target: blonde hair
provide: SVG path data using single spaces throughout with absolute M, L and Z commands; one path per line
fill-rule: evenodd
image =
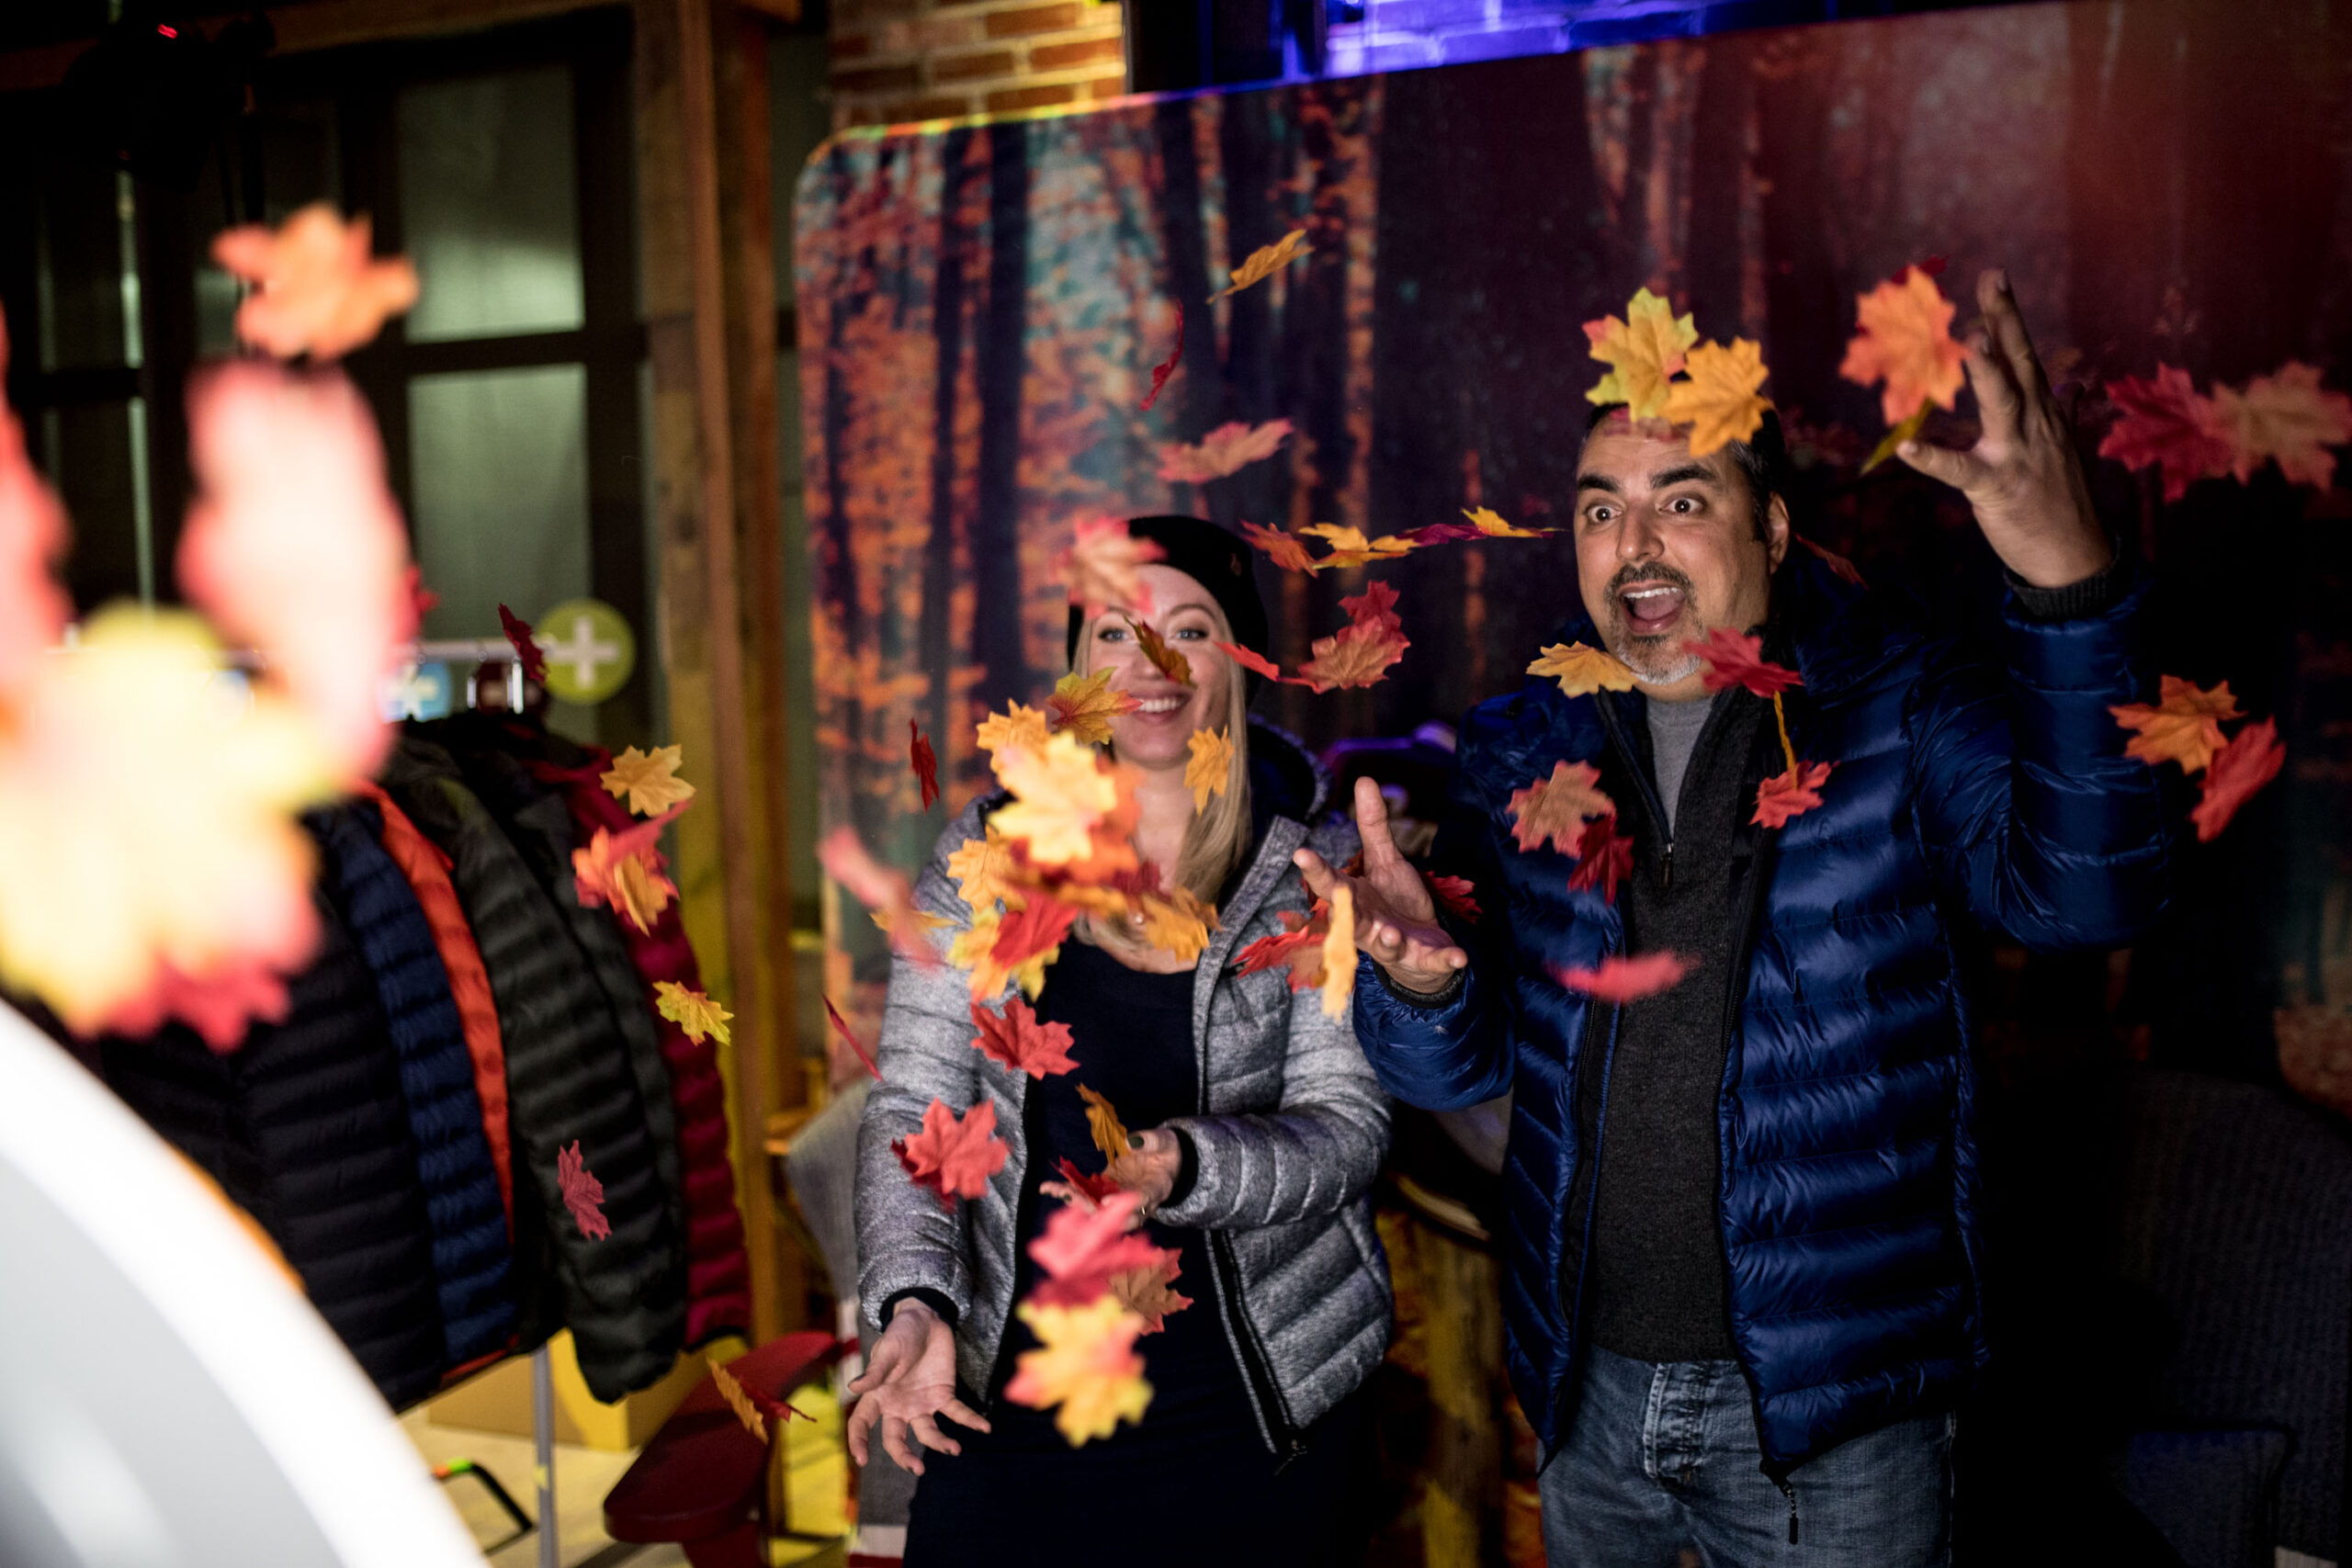
M 1211 796 L 1205 807 L 1196 811 L 1187 829 L 1175 865 L 1166 870 L 1170 886 L 1183 888 L 1205 903 L 1213 904 L 1235 872 L 1246 863 L 1254 849 L 1249 770 L 1249 694 L 1245 671 L 1228 660 L 1228 686 L 1225 729 L 1230 747 L 1226 789 Z M 1204 605 L 1220 641 L 1233 641 L 1232 628 L 1222 608 L 1213 602 Z M 1079 662 L 1081 674 L 1091 662 L 1093 620 L 1083 628 Z M 1097 922 L 1099 933 L 1117 939 L 1125 936 L 1107 922 Z

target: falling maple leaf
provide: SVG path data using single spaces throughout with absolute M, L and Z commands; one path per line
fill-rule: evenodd
M 1557 530 L 1522 528 L 1511 524 L 1489 508 L 1480 506 L 1464 510 L 1464 514 L 1478 530 L 1483 536 L 1508 538 L 1532 538 L 1547 536 Z
M 946 1208 L 955 1197 L 978 1198 L 988 1192 L 989 1179 L 1003 1168 L 1010 1155 L 1006 1143 L 995 1134 L 996 1114 L 994 1101 L 984 1097 L 960 1118 L 936 1097 L 926 1107 L 920 1133 L 893 1142 L 892 1148 L 915 1184 L 933 1192 Z
M 1599 773 L 1589 762 L 1558 761 L 1550 775 L 1511 794 L 1508 806 L 1514 818 L 1513 836 L 1521 852 L 1549 845 L 1573 856 L 1581 841 L 1586 819 L 1616 814 L 1612 800 L 1597 787 Z
M 615 798 L 626 797 L 629 811 L 641 816 L 655 816 L 695 797 L 695 786 L 675 776 L 683 760 L 683 746 L 675 744 L 644 751 L 632 745 L 614 759 L 598 782 Z
M 424 619 L 440 604 L 440 596 L 424 583 L 420 566 L 412 563 L 405 570 L 404 580 L 411 607 L 411 636 L 414 634 Z
M 696 1043 L 712 1038 L 720 1045 L 731 1044 L 730 1021 L 733 1016 L 703 992 L 673 981 L 656 981 L 657 1010 L 662 1017 L 677 1025 L 687 1039 Z
M 874 912 L 888 931 L 895 953 L 927 967 L 940 961 L 912 900 L 910 884 L 903 874 L 882 864 L 869 853 L 853 828 L 844 825 L 830 831 L 816 846 L 816 857 L 826 873 Z
M 1603 689 L 1618 692 L 1633 691 L 1636 679 L 1633 671 L 1612 655 L 1579 642 L 1545 646 L 1539 658 L 1528 666 L 1526 673 L 1555 678 L 1565 696 L 1575 697 L 1588 695 Z
M 847 1044 L 872 1078 L 879 1082 L 882 1077 L 875 1056 L 859 1039 L 829 998 L 823 998 L 823 1004 L 830 1024 L 839 1037 Z
M 1321 984 L 1321 1007 L 1326 1016 L 1335 1020 L 1345 1014 L 1355 983 L 1357 962 L 1351 888 L 1342 881 L 1332 888 L 1328 929 L 1322 947 L 1323 976 Z
M 1080 1172 L 1070 1160 L 1064 1156 L 1057 1161 L 1057 1179 L 1041 1183 L 1041 1191 L 1081 1210 L 1099 1205 L 1114 1195 L 1125 1190 L 1107 1171 L 1092 1177 Z
M 1585 823 L 1577 845 L 1577 861 L 1566 884 L 1572 891 L 1600 890 L 1606 901 L 1615 903 L 1618 886 L 1632 872 L 1634 861 L 1634 840 L 1616 832 L 1617 818 L 1613 811 Z
M 1078 1064 L 1068 1055 L 1074 1039 L 1069 1025 L 1057 1022 L 1040 1023 L 1034 1010 L 1017 998 L 1007 1001 L 1001 1014 L 975 1001 L 970 1004 L 970 1018 L 978 1033 L 971 1043 L 985 1055 L 1013 1072 L 1024 1072 L 1037 1079 L 1073 1071 Z
M 1468 878 L 1422 874 L 1436 906 L 1474 924 L 1479 919 L 1481 911 L 1474 897 L 1475 886 Z
M 1059 947 L 1080 911 L 1077 907 L 1045 894 L 1028 895 L 1023 907 L 999 918 L 997 937 L 989 953 L 992 964 L 1015 973 L 1035 960 L 1050 964 L 1057 954 Z
M 1237 955 L 1237 974 L 1247 975 L 1286 965 L 1290 988 L 1295 992 L 1319 986 L 1322 978 L 1322 948 L 1328 926 L 1305 913 L 1285 909 L 1276 917 L 1284 929 L 1245 945 Z
M 582 907 L 610 906 L 621 912 L 642 932 L 650 933 L 654 919 L 677 893 L 676 886 L 662 874 L 664 861 L 654 846 L 662 830 L 685 810 L 689 803 L 681 803 L 658 817 L 615 833 L 604 828 L 595 829 L 589 845 L 572 852 L 576 897 Z
M 1038 747 L 1004 747 L 996 752 L 994 762 L 998 779 L 1014 798 L 997 811 L 992 821 L 1008 840 L 1024 840 L 1027 859 L 1041 865 L 1057 865 L 1089 857 L 1094 851 L 1093 829 L 1121 804 L 1118 779 L 1110 764 L 1068 733 L 1052 735 Z
M 1369 539 L 1359 527 L 1317 523 L 1298 529 L 1299 536 L 1324 538 L 1329 553 L 1313 562 L 1316 570 L 1358 566 L 1401 558 L 1416 547 L 1412 540 L 1401 536 L 1384 536 Z
M 1245 467 L 1273 456 L 1293 432 L 1292 422 L 1283 418 L 1254 425 L 1242 422 L 1229 422 L 1212 430 L 1196 445 L 1172 444 L 1161 446 L 1158 478 L 1170 483 L 1202 484 L 1230 476 Z
M 1234 749 L 1225 731 L 1195 730 L 1188 739 L 1189 758 L 1184 775 L 1185 785 L 1193 792 L 1196 811 L 1204 810 L 1211 795 L 1222 795 L 1228 792 Z
M 1070 604 L 1080 605 L 1082 615 L 1091 617 L 1113 607 L 1142 615 L 1151 614 L 1151 599 L 1138 574 L 1142 565 L 1165 559 L 1165 548 L 1155 541 L 1133 536 L 1125 520 L 1107 518 L 1077 524 L 1072 543 L 1056 558 L 1055 570 L 1067 588 Z
M 1174 1249 L 1160 1249 L 1159 1260 L 1151 1266 L 1126 1270 L 1113 1277 L 1109 1284 L 1109 1295 L 1142 1321 L 1141 1334 L 1146 1336 L 1164 1330 L 1165 1316 L 1194 1304 L 1193 1300 L 1170 1288 L 1182 1274 L 1181 1253 Z
M 1132 1348 L 1144 1321 L 1108 1295 L 1080 1307 L 1020 1305 L 1016 1314 L 1036 1337 L 1042 1348 L 1019 1354 L 1015 1375 L 1005 1384 L 1004 1397 L 1039 1411 L 1058 1405 L 1056 1427 L 1073 1447 L 1113 1434 L 1121 1419 L 1139 1424 L 1149 1405 L 1153 1389 L 1143 1378 L 1144 1361 Z
M 973 998 L 985 999 L 998 995 L 1009 985 L 1017 984 L 1023 994 L 1034 999 L 1042 991 L 1046 965 L 1057 955 L 1057 948 L 1031 955 L 1020 964 L 1008 965 L 992 956 L 1001 935 L 1001 915 L 994 908 L 976 913 L 972 924 L 952 941 L 948 953 L 948 962 L 971 971 L 970 990 Z
M 2168 502 L 2180 500 L 2194 480 L 2228 474 L 2236 461 L 2237 446 L 2216 402 L 2199 394 L 2185 369 L 2159 364 L 2152 380 L 2121 375 L 2104 386 L 2120 416 L 2101 439 L 2098 455 L 2114 457 L 2134 471 L 2155 466 L 2161 469 L 2163 497 Z
M 1689 379 L 1670 382 L 1663 415 L 1673 423 L 1691 425 L 1688 449 L 1696 457 L 1704 457 L 1733 442 L 1743 442 L 1754 435 L 1771 402 L 1757 393 L 1768 375 L 1758 344 L 1736 336 L 1728 347 L 1711 341 L 1691 349 L 1686 364 Z
M 2336 460 L 2327 447 L 2352 442 L 2352 397 L 2322 389 L 2318 368 L 2291 360 L 2273 375 L 2255 377 L 2243 393 L 2217 385 L 2214 400 L 2219 423 L 2229 434 L 2233 448 L 2232 473 L 2242 482 L 2248 480 L 2266 460 L 2275 460 L 2288 480 L 2324 490 L 2333 484 Z
M 1065 1204 L 1046 1219 L 1043 1233 L 1028 1243 L 1027 1251 L 1044 1274 L 1026 1299 L 1037 1304 L 1077 1305 L 1094 1301 L 1107 1292 L 1113 1276 L 1130 1269 L 1152 1268 L 1161 1259 L 1161 1250 L 1135 1230 L 1142 1201 L 1140 1193 L 1122 1190 L 1102 1199 L 1090 1210 Z
M 372 775 L 390 749 L 393 733 L 381 716 L 381 688 L 415 626 L 404 574 L 409 563 L 407 530 L 387 481 L 381 444 L 366 398 L 338 372 L 299 373 L 250 358 L 211 367 L 191 378 L 187 399 L 190 454 L 198 489 L 181 532 L 176 568 L 187 603 L 207 615 L 220 636 L 258 651 L 266 674 L 309 713 L 353 779 Z
M 1897 424 L 1927 400 L 1951 411 L 1964 378 L 1965 349 L 1949 333 L 1955 310 L 1926 271 L 1910 265 L 1896 281 L 1884 282 L 1857 299 L 1859 332 L 1849 342 L 1839 373 L 1844 378 L 1865 387 L 1883 381 L 1882 412 L 1888 424 Z
M 714 1359 L 706 1359 L 713 1382 L 723 1400 L 750 1435 L 763 1444 L 769 1436 L 765 1417 L 743 1386 L 725 1367 Z
M 2267 718 L 2244 726 L 2211 760 L 2202 782 L 2199 799 L 2190 813 L 2200 842 L 2211 841 L 2222 832 L 2242 805 L 2278 774 L 2286 753 L 2278 740 L 2275 720 Z
M 529 680 L 544 683 L 546 676 L 545 652 L 537 644 L 530 624 L 514 615 L 503 602 L 497 607 L 503 634 L 515 650 L 525 675 Z
M 1004 715 L 989 715 L 977 728 L 976 743 L 979 750 L 994 753 L 1008 746 L 1033 747 L 1042 745 L 1053 729 L 1045 712 L 1014 702 Z
M 1132 1146 L 1130 1134 L 1110 1101 L 1092 1089 L 1081 1084 L 1078 1090 L 1085 1106 L 1090 1133 L 1096 1147 L 1110 1161 L 1115 1161 L 1127 1154 Z
M 2172 761 L 2192 774 L 2203 771 L 2226 742 L 2220 723 L 2242 716 L 2226 681 L 2209 690 L 2169 673 L 2160 677 L 2160 700 L 2156 705 L 2132 704 L 2111 705 L 2109 710 L 2120 727 L 2136 732 L 2125 747 L 2125 754 L 2152 764 Z
M 1683 367 L 1685 353 L 1698 339 L 1690 314 L 1675 318 L 1669 304 L 1643 287 L 1631 299 L 1624 320 L 1611 315 L 1582 323 L 1590 344 L 1590 357 L 1612 367 L 1586 395 L 1595 404 L 1625 403 L 1632 417 L 1642 420 L 1661 414 L 1665 411 L 1669 379 Z
M 960 897 L 975 911 L 991 908 L 1010 894 L 1016 902 L 1019 895 L 1012 894 L 1005 878 L 1013 867 L 1011 847 L 995 823 L 987 824 L 983 840 L 965 840 L 960 848 L 949 856 L 946 866 L 948 874 L 958 882 Z
M 406 258 L 373 259 L 369 220 L 363 215 L 345 224 L 330 204 L 315 203 L 299 209 L 275 231 L 259 225 L 232 228 L 214 238 L 213 259 L 232 276 L 256 287 L 237 310 L 233 327 L 239 339 L 281 359 L 307 353 L 318 360 L 334 359 L 373 340 L 386 320 L 411 308 L 419 294 L 416 273 Z
M 1169 647 L 1157 632 L 1147 623 L 1129 618 L 1127 623 L 1147 660 L 1163 675 L 1180 684 L 1190 686 L 1193 682 L 1189 661 L 1184 655 Z
M 1750 822 L 1770 829 L 1779 829 L 1793 817 L 1824 804 L 1819 790 L 1836 766 L 1831 762 L 1800 761 L 1793 773 L 1785 773 L 1764 779 L 1758 784 L 1757 803 Z
M 916 721 L 910 719 L 910 764 L 918 781 L 922 809 L 928 810 L 939 796 L 938 766 L 935 751 L 927 737 L 922 734 Z
M 1786 688 L 1804 684 L 1799 673 L 1761 658 L 1761 636 L 1738 634 L 1722 626 L 1712 629 L 1703 641 L 1692 640 L 1682 643 L 1683 650 L 1703 660 L 1702 685 L 1709 691 L 1720 691 L 1737 684 L 1758 697 L 1771 698 Z
M 1828 549 L 1807 538 L 1792 532 L 1790 537 L 1826 564 L 1833 575 L 1857 588 L 1867 588 L 1867 582 L 1849 558 Z
M 1923 399 L 1909 415 L 1892 425 L 1861 463 L 1859 473 L 1867 475 L 1895 456 L 1901 446 L 1919 434 L 1935 405 L 1931 400 Z
M 1113 671 L 1107 668 L 1084 678 L 1074 672 L 1062 676 L 1046 703 L 1051 731 L 1065 731 L 1087 745 L 1104 745 L 1112 740 L 1111 720 L 1134 712 L 1140 704 L 1130 694 L 1108 686 Z
M 1604 958 L 1597 967 L 1568 966 L 1555 970 L 1555 978 L 1566 987 L 1603 1001 L 1626 1002 L 1663 991 L 1676 985 L 1696 966 L 1696 961 L 1668 951 L 1631 957 L 1613 955 Z
M 1181 363 L 1185 339 L 1185 315 L 1182 302 L 1178 299 L 1175 303 L 1176 316 L 1176 335 L 1175 344 L 1167 360 L 1152 368 L 1150 388 L 1141 405 L 1142 412 L 1149 412 L 1158 397 Z
M 1340 605 L 1351 615 L 1351 624 L 1333 636 L 1313 641 L 1310 659 L 1291 683 L 1303 684 L 1318 694 L 1343 687 L 1367 687 L 1378 682 L 1410 645 L 1395 613 L 1396 590 L 1383 581 L 1370 583 L 1363 594 L 1342 598 Z
M 1279 666 L 1257 652 L 1231 643 L 1212 639 L 1212 644 L 1239 665 L 1271 680 L 1283 681 Z
M 1240 524 L 1240 530 L 1251 545 L 1263 553 L 1279 568 L 1311 574 L 1317 570 L 1314 558 L 1297 537 L 1276 527 L 1261 525 L 1245 521 Z
M 1240 265 L 1230 273 L 1230 285 L 1209 297 L 1211 301 L 1237 294 L 1272 276 L 1300 257 L 1310 254 L 1306 229 L 1289 231 L 1279 242 L 1255 250 Z
M 610 1225 L 600 1207 L 605 1196 L 601 1182 L 586 1168 L 579 1140 L 574 1140 L 570 1145 L 559 1150 L 557 1175 L 560 1198 L 582 1236 L 593 1241 L 610 1236 Z

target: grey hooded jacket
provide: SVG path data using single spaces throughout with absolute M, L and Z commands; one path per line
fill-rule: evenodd
M 1256 855 L 1228 899 L 1194 974 L 1193 1032 L 1204 1113 L 1170 1121 L 1193 1141 L 1198 1173 L 1188 1194 L 1157 1212 L 1162 1224 L 1203 1229 L 1228 1336 L 1270 1450 L 1294 1452 L 1299 1433 L 1363 1382 L 1385 1355 L 1394 1310 L 1386 1261 L 1374 1228 L 1367 1192 L 1387 1149 L 1389 1105 L 1355 1042 L 1350 1017 L 1326 1018 L 1318 991 L 1290 992 L 1284 969 L 1238 976 L 1231 968 L 1240 947 L 1280 930 L 1279 912 L 1307 910 L 1311 898 L 1290 858 L 1302 844 L 1341 864 L 1357 850 L 1352 826 L 1305 827 L 1321 811 L 1326 782 L 1317 770 L 1297 817 L 1261 812 Z M 929 968 L 896 960 L 877 1051 L 882 1080 L 871 1089 L 860 1132 L 856 1202 L 863 1310 L 875 1322 L 895 1296 L 914 1288 L 938 1292 L 956 1308 L 958 1380 L 984 1398 L 1013 1300 L 1017 1213 L 1027 1158 L 1021 1133 L 1028 1078 L 975 1050 L 968 972 L 946 963 Z M 983 1198 L 958 1202 L 953 1214 L 910 1181 L 890 1145 L 915 1133 L 934 1096 L 962 1114 L 987 1094 L 1012 1153 Z M 944 863 L 967 839 L 978 839 L 998 797 L 977 802 L 948 827 L 915 888 L 916 905 L 954 923 L 931 934 L 942 953 L 970 920 Z M 1253 776 L 1261 750 L 1280 751 L 1295 774 L 1313 769 L 1289 741 L 1266 728 L 1252 726 Z

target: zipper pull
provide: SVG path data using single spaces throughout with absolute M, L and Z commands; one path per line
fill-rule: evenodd
M 1785 1478 L 1776 1478 L 1775 1483 L 1789 1503 L 1789 1543 L 1795 1546 L 1799 1540 L 1799 1521 L 1796 1498 L 1792 1486 Z
M 1670 891 L 1673 842 L 1669 838 L 1664 844 L 1661 872 L 1661 892 Z

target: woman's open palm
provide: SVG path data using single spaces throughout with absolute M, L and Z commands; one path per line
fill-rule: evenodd
M 935 1313 L 917 1300 L 901 1300 L 876 1345 L 865 1372 L 849 1386 L 859 1398 L 849 1417 L 846 1435 L 852 1453 L 860 1465 L 868 1462 L 870 1432 L 879 1423 L 885 1450 L 899 1465 L 919 1477 L 923 1472 L 922 1447 L 951 1454 L 960 1453 L 960 1444 L 942 1431 L 936 1421 L 941 1415 L 982 1432 L 989 1431 L 989 1422 L 964 1404 L 956 1394 L 955 1333 Z

